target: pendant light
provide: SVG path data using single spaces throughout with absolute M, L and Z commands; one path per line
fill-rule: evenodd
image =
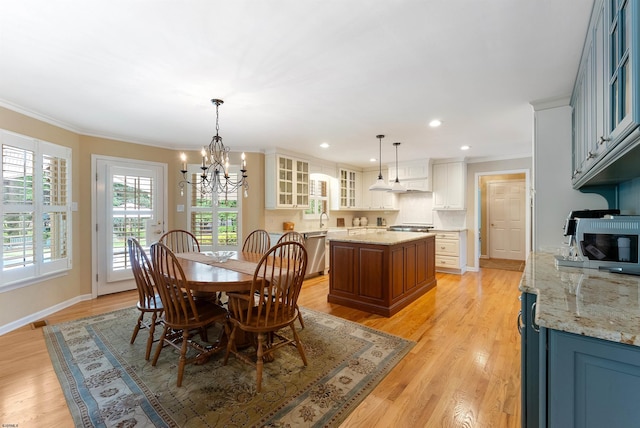
M 398 142 L 393 143 L 394 147 L 395 145 L 396 153 L 396 177 L 394 182 L 392 186 L 391 187 L 390 191 L 394 193 L 402 193 L 408 191 L 401 184 L 398 177 L 398 146 L 402 143 Z
M 369 187 L 369 191 L 388 191 L 392 188 L 384 181 L 382 174 L 381 165 L 381 140 L 386 136 L 382 135 L 378 135 L 375 137 L 379 139 L 379 174 L 376 182 Z

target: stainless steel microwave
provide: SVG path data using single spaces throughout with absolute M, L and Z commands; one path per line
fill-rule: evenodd
M 611 215 L 603 218 L 576 218 L 575 238 L 576 250 L 583 261 L 585 267 L 596 268 L 603 266 L 610 267 L 640 267 L 639 251 L 640 223 L 640 216 Z

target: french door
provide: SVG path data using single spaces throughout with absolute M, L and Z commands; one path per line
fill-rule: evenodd
M 166 209 L 165 191 L 166 183 L 166 164 L 117 158 L 93 156 L 92 162 L 95 169 L 96 185 L 93 192 L 94 210 L 92 216 L 94 223 L 93 258 L 94 282 L 93 295 L 103 295 L 136 288 L 127 251 L 126 242 L 128 237 L 135 237 L 147 252 L 150 244 L 156 241 L 163 232 Z

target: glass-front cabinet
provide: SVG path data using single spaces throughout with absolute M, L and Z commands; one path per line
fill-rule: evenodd
M 352 209 L 360 207 L 362 173 L 357 171 L 340 168 L 339 171 L 339 209 Z
M 265 206 L 267 209 L 286 208 L 309 208 L 309 161 L 273 153 L 265 155 Z
M 627 147 L 640 141 L 638 129 L 640 122 L 640 0 L 596 0 L 594 6 L 571 101 L 573 112 L 573 164 L 572 179 L 574 187 L 578 188 L 588 184 L 599 184 L 594 179 L 603 169 L 608 167 L 627 151 Z

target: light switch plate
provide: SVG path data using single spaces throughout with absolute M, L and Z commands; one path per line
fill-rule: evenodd
M 178 204 L 177 207 L 177 212 L 184 212 L 184 205 L 182 204 Z

